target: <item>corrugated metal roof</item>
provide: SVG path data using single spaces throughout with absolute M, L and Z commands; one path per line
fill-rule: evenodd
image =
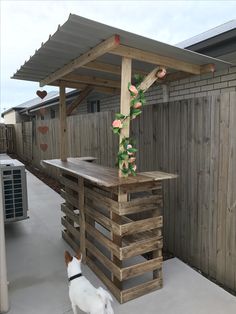
M 35 53 L 11 78 L 39 82 L 77 57 L 86 52 L 108 38 L 116 34 L 120 35 L 120 44 L 139 49 L 184 61 L 193 64 L 200 65 L 214 63 L 217 70 L 230 66 L 226 62 L 176 47 L 135 34 L 106 25 L 72 14 L 71 14 L 65 24 L 58 29 Z M 107 54 L 96 60 L 120 66 L 121 58 L 118 56 Z M 144 62 L 134 61 L 133 64 L 137 70 L 144 70 L 148 71 L 154 68 L 152 65 Z M 94 75 L 94 71 L 90 69 L 84 69 L 80 68 L 76 72 L 90 76 Z M 100 71 L 98 76 L 106 78 L 108 74 Z M 109 78 L 115 80 L 119 80 L 116 75 L 109 74 Z
M 39 105 L 43 102 L 49 101 L 50 100 L 54 98 L 59 95 L 59 92 L 55 91 L 50 91 L 52 92 L 48 92 L 46 96 L 43 100 L 39 97 L 34 98 L 18 105 L 10 108 L 3 112 L 2 113 L 2 117 L 7 113 L 11 111 L 11 110 L 15 110 L 20 111 L 18 110 L 26 109 Z
M 207 40 L 214 37 L 218 36 L 222 34 L 233 30 L 236 29 L 236 19 L 234 20 L 232 20 L 223 24 L 199 34 L 181 42 L 176 45 L 177 47 L 184 48 L 189 47 L 196 44 Z

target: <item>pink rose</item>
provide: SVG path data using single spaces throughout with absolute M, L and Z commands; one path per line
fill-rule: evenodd
M 135 164 L 133 167 L 134 172 L 135 171 L 137 170 L 137 166 Z
M 131 144 L 130 144 L 127 145 L 127 150 L 133 147 L 132 146 Z M 133 155 L 133 153 L 132 152 L 128 152 L 128 155 Z
M 138 91 L 136 87 L 134 85 L 130 85 L 129 90 L 131 92 L 136 96 L 138 95 Z
M 135 162 L 136 158 L 134 157 L 130 157 L 129 160 L 130 164 L 131 163 Z
M 113 127 L 116 128 L 122 128 L 122 124 L 120 120 L 114 120 L 112 124 Z
M 138 103 L 135 103 L 133 107 L 136 109 L 138 109 L 142 107 L 142 103 L 140 102 L 136 102 Z
M 167 72 L 165 68 L 161 68 L 163 69 L 158 70 L 157 75 L 158 78 L 163 78 L 166 74 Z

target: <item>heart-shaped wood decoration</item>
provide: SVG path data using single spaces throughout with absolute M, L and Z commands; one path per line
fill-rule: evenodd
M 48 145 L 45 143 L 41 143 L 40 145 L 40 149 L 44 152 L 48 149 Z
M 48 131 L 48 127 L 46 126 L 39 126 L 38 129 L 39 132 L 43 134 L 46 134 Z
M 41 91 L 39 89 L 36 93 L 38 97 L 41 97 L 39 98 L 43 99 L 47 96 L 47 92 L 45 90 Z

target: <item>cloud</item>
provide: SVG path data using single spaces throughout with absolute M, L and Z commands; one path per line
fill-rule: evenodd
M 161 41 L 172 44 L 179 42 L 200 33 L 234 18 L 236 6 L 234 1 L 127 1 L 122 1 L 1 1 L 1 108 L 8 108 L 26 101 L 35 97 L 35 93 L 38 88 L 38 84 L 36 83 L 13 80 L 9 79 L 15 71 L 40 47 L 41 43 L 46 41 L 49 35 L 56 31 L 58 24 L 63 24 L 67 19 L 70 13 L 78 14 L 97 21 L 133 32 Z M 53 90 L 49 86 L 47 90 Z

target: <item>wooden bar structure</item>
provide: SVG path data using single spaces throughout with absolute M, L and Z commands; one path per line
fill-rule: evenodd
M 120 178 L 116 169 L 108 168 L 89 162 L 85 158 L 69 158 L 65 163 L 59 159 L 44 161 L 46 165 L 57 167 L 61 172 L 60 180 L 63 186 L 61 194 L 65 201 L 61 206 L 63 215 L 61 222 L 63 226 L 62 237 L 75 251 L 80 248 L 84 260 L 111 291 L 121 304 L 137 297 L 162 287 L 163 283 L 162 275 L 163 217 L 163 188 L 162 184 L 164 180 L 176 178 L 176 175 L 156 171 L 140 173 L 135 177 Z
M 131 78 L 132 74 L 144 74 L 145 76 L 139 88 L 145 93 L 150 86 L 156 82 L 161 84 L 193 75 L 199 75 L 228 67 L 227 63 L 213 58 L 204 56 L 104 25 L 72 14 L 69 18 L 45 44 L 14 74 L 13 78 L 39 82 L 41 88 L 45 85 L 58 86 L 60 90 L 60 120 L 58 133 L 60 134 L 60 159 L 48 160 L 44 161 L 45 165 L 49 165 L 60 169 L 63 187 L 61 194 L 65 201 L 61 207 L 62 213 L 63 237 L 76 251 L 80 246 L 83 256 L 83 262 L 88 264 L 91 268 L 103 281 L 119 301 L 123 303 L 161 287 L 163 283 L 162 276 L 163 214 L 163 180 L 176 178 L 176 175 L 155 171 L 151 172 L 139 173 L 134 177 L 123 178 L 120 171 L 91 163 L 91 158 L 69 158 L 67 146 L 68 141 L 67 124 L 67 117 L 93 91 L 111 94 L 120 94 L 120 113 L 126 116 L 130 114 L 130 93 L 128 89 L 128 83 L 133 84 Z M 73 88 L 80 89 L 80 95 L 66 109 L 66 88 Z M 130 122 L 128 117 L 120 133 L 120 143 L 123 137 L 129 137 L 130 129 Z M 169 74 L 164 78 L 158 77 L 158 72 L 163 68 Z

